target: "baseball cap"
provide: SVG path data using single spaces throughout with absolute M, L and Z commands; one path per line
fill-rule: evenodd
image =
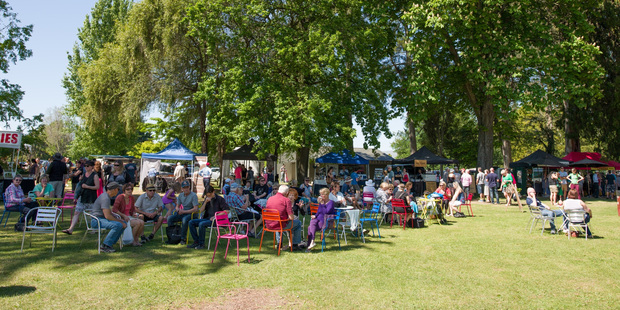
M 240 188 L 240 185 L 236 183 L 232 183 L 230 186 L 231 190 L 236 190 Z
M 188 187 L 190 186 L 189 181 L 185 180 L 181 183 L 182 188 L 183 187 Z

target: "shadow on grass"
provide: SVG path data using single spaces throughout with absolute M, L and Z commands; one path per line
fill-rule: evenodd
M 0 297 L 11 297 L 20 295 L 24 295 L 32 293 L 36 291 L 36 287 L 31 286 L 13 285 L 11 286 L 1 286 L 0 289 Z

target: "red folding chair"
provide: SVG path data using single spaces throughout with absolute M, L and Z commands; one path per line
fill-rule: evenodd
M 217 238 L 215 247 L 212 259 L 212 264 L 215 256 L 220 239 L 228 239 L 227 246 L 224 259 L 226 259 L 230 242 L 231 239 L 236 240 L 237 246 L 237 261 L 239 267 L 239 240 L 246 239 L 247 243 L 248 255 L 248 263 L 250 262 L 249 241 L 247 234 L 248 230 L 248 223 L 244 222 L 230 222 L 228 218 L 228 213 L 221 211 L 223 212 L 217 212 L 215 216 L 215 223 L 217 227 Z M 237 234 L 237 225 L 246 225 L 245 234 Z M 224 234 L 221 235 L 220 228 L 224 228 Z
M 465 209 L 467 209 L 470 216 L 472 217 L 474 216 L 473 211 L 473 209 L 471 203 L 473 196 L 474 195 L 470 193 L 467 198 L 464 204 L 460 205 L 459 206 L 459 212 L 461 212 L 461 206 L 464 206 L 469 207 Z

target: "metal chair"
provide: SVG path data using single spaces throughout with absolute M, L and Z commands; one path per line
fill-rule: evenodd
M 341 250 L 340 237 L 339 233 L 338 232 L 338 224 L 340 221 L 341 214 L 340 210 L 336 210 L 336 214 L 326 214 L 325 217 L 325 223 L 323 227 L 321 239 L 321 245 L 322 243 L 321 251 L 323 252 L 326 246 L 326 233 L 330 228 L 331 230 L 330 223 L 333 225 L 334 232 L 335 238 L 336 238 L 338 242 L 339 250 Z
M 408 212 L 407 211 L 407 206 L 403 200 L 401 199 L 392 199 L 392 215 L 391 219 L 390 228 L 392 228 L 393 224 L 394 216 L 397 215 L 403 217 L 401 220 L 403 227 L 404 231 L 406 228 L 406 220 Z M 398 212 L 397 213 L 396 208 L 402 208 L 403 212 Z
M 247 225 L 248 227 L 248 222 L 230 222 L 228 218 L 228 214 L 225 212 L 217 212 L 215 215 L 215 221 L 217 229 L 217 238 L 215 247 L 212 259 L 212 263 L 213 263 L 218 244 L 220 239 L 226 239 L 228 240 L 226 249 L 225 258 L 226 259 L 230 242 L 230 240 L 236 240 L 237 246 L 237 261 L 239 267 L 239 240 L 246 239 L 247 243 L 248 255 L 248 263 L 250 262 L 249 239 L 247 234 L 248 230 Z M 246 225 L 245 234 L 238 234 L 237 229 L 238 225 Z M 224 228 L 227 233 L 221 235 L 219 228 Z
M 287 221 L 281 219 L 278 211 L 269 209 L 263 209 L 263 219 L 264 225 L 261 236 L 261 241 L 259 247 L 259 252 L 261 251 L 263 240 L 264 234 L 267 230 L 267 232 L 273 232 L 274 247 L 277 242 L 278 253 L 279 256 L 282 246 L 282 241 L 284 233 L 288 234 L 289 243 L 289 247 L 292 253 L 292 240 L 290 236 L 292 235 L 292 225 L 290 229 L 285 229 L 286 225 L 282 223 Z M 267 221 L 278 222 L 279 228 L 274 229 L 268 228 Z M 276 241 L 276 233 L 280 233 L 281 235 L 279 242 Z
M 237 209 L 233 207 L 229 208 L 229 210 L 231 215 L 231 219 L 236 222 L 244 222 L 250 224 L 248 223 L 253 223 L 254 229 L 254 234 L 255 238 L 258 238 L 258 234 L 260 233 L 260 230 L 256 230 L 258 229 L 257 225 L 258 221 L 259 220 L 254 217 L 252 219 L 240 220 L 238 217 Z M 250 212 L 252 211 L 247 211 Z
M 3 199 L 4 209 L 2 216 L 0 219 L 0 225 L 1 225 L 3 220 L 5 221 L 4 226 L 5 228 L 6 226 L 11 213 L 15 213 L 20 214 L 18 213 L 20 212 L 16 211 L 7 210 L 6 203 L 6 193 L 3 193 L 2 195 Z M 5 218 L 5 214 L 6 216 L 6 221 Z
M 346 244 L 347 244 L 346 231 L 347 228 L 350 228 L 352 233 L 360 233 L 360 237 L 365 244 L 364 238 L 363 231 L 361 227 L 360 220 L 361 210 L 345 210 L 341 212 L 345 214 L 344 221 L 339 221 L 339 225 L 342 226 L 342 231 L 341 233 L 344 238 Z M 358 212 L 356 216 L 354 212 Z
M 584 232 L 586 236 L 586 241 L 590 232 L 589 226 L 586 220 L 586 215 L 587 213 L 583 210 L 565 210 L 566 222 L 568 230 L 568 240 L 571 236 L 571 231 Z
M 474 216 L 472 207 L 471 203 L 473 196 L 474 195 L 470 193 L 467 198 L 464 204 L 460 205 L 459 206 L 459 212 L 461 212 L 461 206 L 465 206 L 470 216 L 472 217 Z
M 380 204 L 378 203 L 373 203 L 372 209 L 370 210 L 363 210 L 362 213 L 360 217 L 360 226 L 363 233 L 364 228 L 363 226 L 367 221 L 369 224 L 374 237 L 374 233 L 373 222 L 377 229 L 378 234 L 379 238 L 381 238 L 379 228 L 378 215 L 379 217 Z M 363 237 L 363 241 L 365 244 L 365 240 Z
M 533 227 L 537 226 L 538 221 L 542 221 L 541 234 L 542 235 L 543 234 L 546 222 L 555 220 L 553 216 L 546 216 L 542 215 L 540 208 L 537 206 L 528 205 L 528 207 L 530 211 L 530 234 L 531 232 Z
M 368 208 L 368 205 L 373 205 L 374 201 L 374 194 L 371 192 L 363 192 L 362 195 L 362 202 L 365 207 Z
M 25 237 L 26 233 L 30 233 L 30 247 L 32 243 L 32 234 L 53 234 L 52 247 L 52 253 L 54 250 L 56 242 L 57 230 L 57 223 L 60 216 L 61 210 L 54 207 L 38 207 L 30 210 L 24 218 L 24 222 L 25 226 L 23 233 L 21 252 L 23 252 Z M 31 212 L 36 212 L 36 217 L 34 223 L 31 225 L 27 225 L 27 220 Z
M 86 230 L 81 242 L 80 245 L 82 245 L 88 233 L 92 233 L 97 232 L 98 236 L 98 253 L 100 253 L 101 249 L 101 232 L 108 230 L 105 228 L 101 228 L 100 222 L 99 218 L 98 218 L 93 215 L 86 212 L 83 212 L 84 216 L 84 221 L 86 224 Z M 97 226 L 96 228 L 92 227 L 91 222 L 89 218 L 97 220 Z M 118 239 L 119 247 L 122 251 L 123 244 L 122 239 L 122 237 Z
M 75 205 L 74 202 L 74 192 L 69 191 L 65 193 L 65 194 L 60 205 L 57 207 L 63 211 L 61 215 L 61 221 L 64 221 L 64 210 L 66 209 L 70 210 L 71 214 L 71 219 L 73 218 L 74 214 Z

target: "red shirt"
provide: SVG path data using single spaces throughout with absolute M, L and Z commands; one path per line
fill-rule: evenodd
M 235 169 L 234 174 L 235 174 L 235 178 L 237 179 L 241 179 L 242 177 L 242 170 L 241 166 L 237 166 Z
M 118 195 L 113 206 L 113 210 L 111 211 L 118 213 L 122 213 L 128 216 L 134 216 L 132 215 L 136 212 L 135 209 L 134 200 L 133 196 L 129 196 L 129 202 L 127 205 L 125 202 L 125 194 L 121 194 L 119 195 Z
M 290 200 L 282 194 L 278 192 L 273 197 L 269 198 L 266 204 L 265 209 L 277 210 L 281 218 L 284 222 L 282 224 L 282 229 L 288 224 L 289 215 L 293 215 L 292 204 Z M 279 223 L 275 221 L 265 221 L 265 225 L 270 229 L 279 229 Z

